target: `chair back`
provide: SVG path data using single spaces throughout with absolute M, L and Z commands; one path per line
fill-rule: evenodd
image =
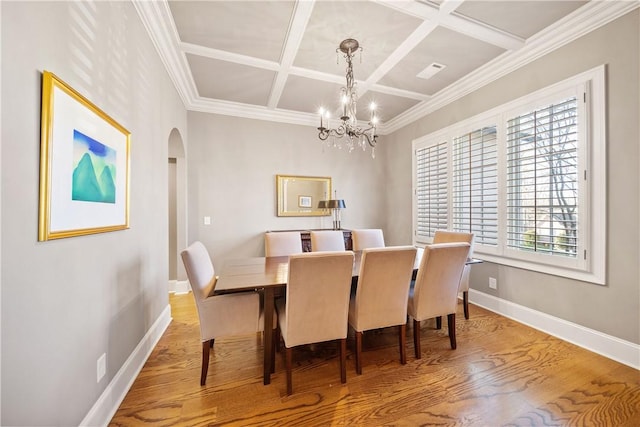
M 416 279 L 413 294 L 409 299 L 408 311 L 411 316 L 418 321 L 430 318 L 447 315 L 456 312 L 457 304 L 458 287 L 467 258 L 470 247 L 469 243 L 456 242 L 458 243 L 447 243 L 433 244 L 425 247 L 420 266 Z
M 353 251 L 359 251 L 363 250 L 367 248 L 375 248 L 384 247 L 385 245 L 382 229 L 357 229 L 352 231 Z
M 435 244 L 444 243 L 461 242 L 465 242 L 470 244 L 470 250 L 468 256 L 471 257 L 473 253 L 474 233 L 456 232 L 444 230 L 436 230 L 433 239 L 432 243 Z
M 265 257 L 288 256 L 294 254 L 303 253 L 301 237 L 301 233 L 296 231 L 289 232 L 265 232 Z
M 442 243 L 461 242 L 466 242 L 470 244 L 468 259 L 473 256 L 474 233 L 456 232 L 441 230 L 436 230 L 433 240 L 434 244 Z M 470 265 L 465 265 L 461 278 L 458 291 L 461 292 L 469 291 Z
M 348 325 L 348 308 L 353 268 L 354 254 L 350 251 L 342 252 L 313 252 L 290 256 L 287 288 L 286 293 L 286 324 L 282 331 L 286 346 L 291 347 L 306 344 L 346 338 Z
M 206 248 L 200 241 L 196 241 L 180 253 L 182 258 L 190 285 L 197 303 L 205 299 L 213 293 L 217 278 L 215 275 L 214 268 L 209 254 Z
M 310 231 L 311 248 L 313 252 L 322 251 L 345 251 L 344 235 L 342 231 L 338 230 L 323 230 L 321 231 Z
M 397 247 L 374 248 L 363 249 L 357 287 L 354 302 L 350 311 L 349 322 L 357 332 L 404 324 L 406 321 L 408 296 L 416 253 L 416 248 L 411 246 L 395 246 Z

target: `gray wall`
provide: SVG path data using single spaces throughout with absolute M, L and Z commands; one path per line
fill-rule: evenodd
M 606 287 L 489 263 L 472 268 L 471 284 L 472 288 L 634 343 L 640 344 L 640 228 L 639 120 L 640 45 L 639 22 L 640 11 L 636 10 L 433 113 L 387 137 L 387 143 L 394 146 L 394 153 L 388 157 L 391 179 L 398 188 L 411 187 L 411 146 L 412 140 L 599 65 L 607 64 L 608 147 L 607 270 Z M 400 240 L 411 239 L 411 229 L 403 225 L 411 222 L 411 192 L 398 192 L 389 195 L 387 210 L 390 220 L 387 224 L 388 233 Z M 498 278 L 498 291 L 487 288 L 489 276 Z
M 186 139 L 186 112 L 132 4 L 128 2 L 68 2 L 18 3 L 2 1 L 1 6 L 2 66 L 2 203 L 1 225 L 2 305 L 2 425 L 77 425 L 85 416 L 152 324 L 167 306 L 167 227 L 167 146 L 170 133 L 176 127 Z M 131 148 L 130 230 L 41 242 L 37 241 L 40 132 L 41 73 L 44 69 L 52 71 L 106 112 L 132 133 Z M 107 353 L 107 373 L 100 382 L 96 383 L 96 361 L 102 353 Z
M 215 268 L 219 269 L 225 258 L 264 255 L 264 232 L 270 230 L 332 228 L 332 217 L 277 217 L 275 174 L 315 176 L 329 176 L 339 198 L 346 200 L 346 208 L 342 213 L 342 228 L 384 227 L 384 207 L 386 203 L 385 164 L 383 153 L 378 152 L 376 158 L 372 159 L 369 150 L 348 153 L 342 150 L 322 148 L 315 128 L 193 112 L 188 112 L 189 140 L 187 144 L 189 219 L 189 242 L 200 239 L 210 250 Z M 203 225 L 203 216 L 211 216 L 211 225 Z

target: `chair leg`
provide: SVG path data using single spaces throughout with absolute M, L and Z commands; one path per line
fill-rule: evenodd
M 414 319 L 413 325 L 414 341 L 414 346 L 416 360 L 421 358 L 420 337 L 420 322 Z
M 402 365 L 406 365 L 406 324 L 402 324 L 398 326 L 399 334 L 400 357 L 400 361 Z
M 469 319 L 469 315 L 468 296 L 468 291 L 463 291 L 463 300 L 464 316 L 467 321 Z
M 276 344 L 279 334 L 278 335 L 278 330 L 277 328 L 273 330 L 272 335 L 273 336 L 271 350 L 271 374 L 275 373 L 275 362 Z
M 340 365 L 341 375 L 341 382 L 342 384 L 346 383 L 346 338 L 344 338 L 339 340 Z
M 355 356 L 356 362 L 356 373 L 359 375 L 363 374 L 362 373 L 362 359 L 361 361 L 362 355 L 362 332 L 357 331 L 355 332 L 356 348 L 356 352 Z
M 210 341 L 210 348 L 213 348 L 214 344 L 214 341 L 216 340 L 212 339 Z
M 202 351 L 203 349 L 202 357 L 202 361 L 201 376 L 200 385 L 203 386 L 205 385 L 208 371 L 209 361 L 210 348 L 211 348 L 213 344 L 213 340 L 209 340 L 202 343 Z
M 274 342 L 273 342 L 275 350 L 278 352 L 280 352 L 281 348 L 280 343 L 281 336 L 281 332 L 279 323 L 275 329 Z
M 286 367 L 287 385 L 287 395 L 291 395 L 292 393 L 292 348 L 289 348 L 285 346 L 285 363 Z
M 442 327 L 442 318 L 443 317 L 439 316 L 437 317 L 436 318 L 436 329 L 440 330 Z
M 450 340 L 451 348 L 455 350 L 457 346 L 456 342 L 455 323 L 455 313 L 452 313 L 447 315 L 448 323 L 449 336 Z

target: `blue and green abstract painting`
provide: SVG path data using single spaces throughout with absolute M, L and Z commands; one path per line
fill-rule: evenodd
M 73 165 L 72 200 L 105 203 L 115 203 L 116 197 L 115 179 L 116 175 L 116 151 L 109 147 L 74 129 L 73 146 Z

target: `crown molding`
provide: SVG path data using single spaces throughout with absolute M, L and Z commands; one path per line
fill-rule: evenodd
M 319 117 L 317 114 L 305 113 L 281 109 L 273 109 L 266 107 L 233 102 L 229 101 L 215 100 L 199 97 L 190 104 L 188 110 L 209 113 L 253 119 L 278 122 L 292 124 L 310 126 L 318 126 Z
M 185 55 L 181 51 L 179 45 L 179 36 L 171 15 L 170 9 L 167 1 L 159 1 L 131 0 L 155 47 L 184 105 L 187 110 L 197 96 L 197 89 L 189 71 Z
M 536 35 L 529 38 L 523 48 L 514 52 L 506 52 L 492 61 L 477 69 L 465 77 L 437 93 L 428 101 L 420 103 L 393 119 L 385 123 L 385 132 L 391 133 L 403 127 L 500 78 L 569 43 L 627 13 L 639 7 L 640 3 L 633 1 L 622 1 L 616 2 L 593 0 L 591 2 Z

